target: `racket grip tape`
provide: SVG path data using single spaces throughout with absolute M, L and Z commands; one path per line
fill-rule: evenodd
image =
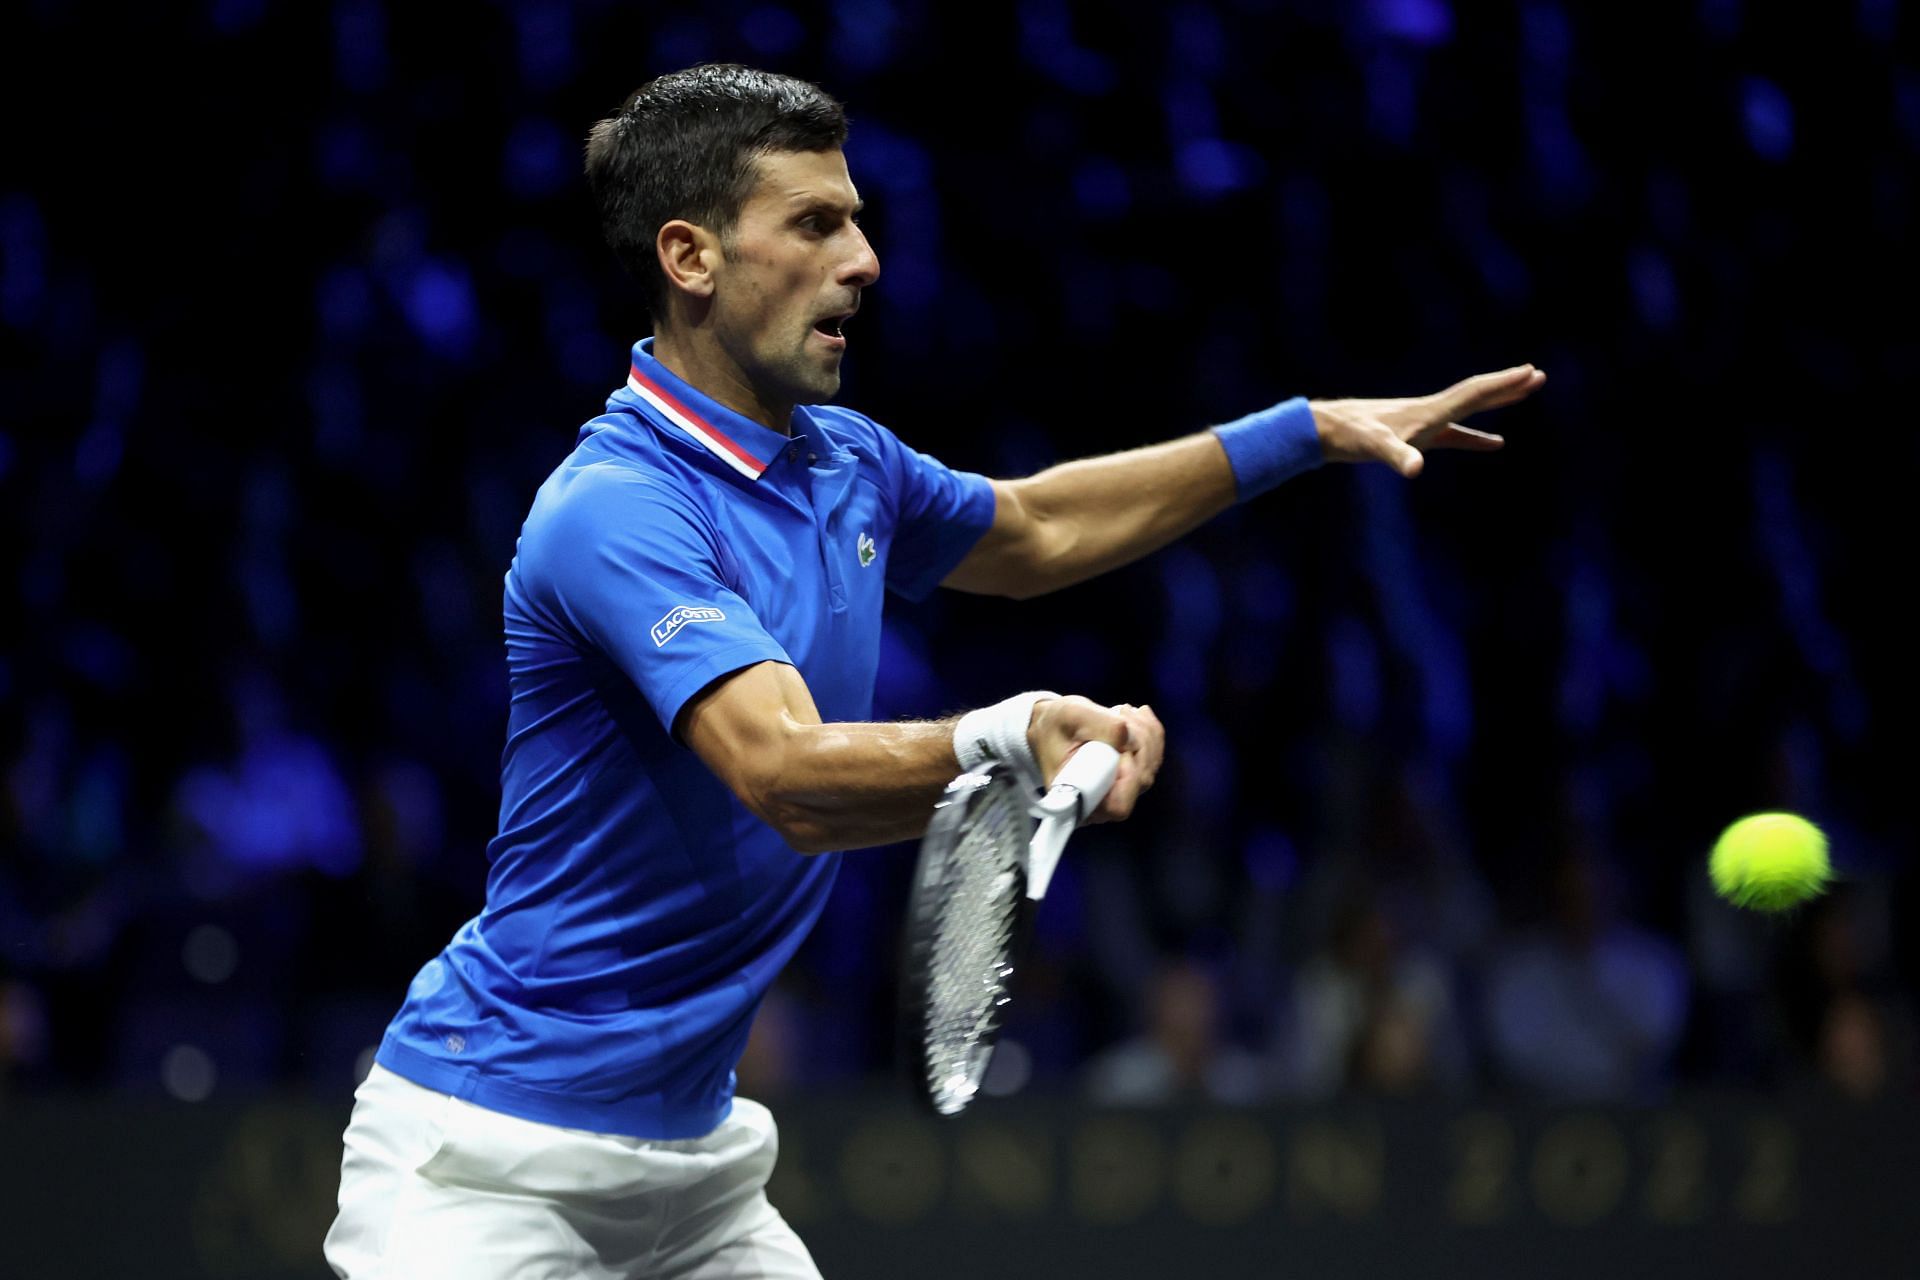
M 1061 767 L 1047 793 L 1035 808 L 1041 816 L 1072 812 L 1077 824 L 1084 821 L 1101 803 L 1115 778 L 1121 754 L 1107 742 L 1089 741 L 1080 745 Z

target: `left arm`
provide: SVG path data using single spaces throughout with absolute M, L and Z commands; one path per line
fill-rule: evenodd
M 1230 506 L 1235 498 L 1235 480 L 1226 452 L 1212 432 L 1203 433 L 1126 452 L 1060 464 L 1025 479 L 992 482 L 995 498 L 994 522 L 968 555 L 942 581 L 943 586 L 970 592 L 1024 599 L 1069 586 L 1133 561 L 1173 541 Z
M 1060 464 L 1025 479 L 993 482 L 996 506 L 992 526 L 941 585 L 970 592 L 1027 598 L 1069 586 L 1133 561 L 1166 545 L 1232 505 L 1271 486 L 1256 474 L 1259 444 L 1248 454 L 1244 442 L 1264 428 L 1257 414 L 1232 450 L 1213 430 L 1121 453 Z M 1455 419 L 1521 401 L 1545 382 L 1543 371 L 1527 365 L 1472 377 L 1434 395 L 1405 399 L 1313 401 L 1310 405 L 1321 461 L 1383 461 L 1410 479 L 1421 471 L 1425 449 L 1460 449 L 1485 452 L 1502 448 L 1504 438 L 1463 427 Z

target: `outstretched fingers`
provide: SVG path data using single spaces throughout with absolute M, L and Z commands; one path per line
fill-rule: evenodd
M 1500 450 L 1505 444 L 1504 437 L 1496 434 L 1479 431 L 1454 422 L 1444 424 L 1427 439 L 1420 442 L 1423 449 L 1449 449 L 1478 452 L 1490 452 Z
M 1546 374 L 1529 363 L 1499 371 L 1480 374 L 1463 379 L 1439 394 L 1435 399 L 1447 419 L 1459 419 L 1476 413 L 1517 403 L 1536 391 L 1545 382 Z

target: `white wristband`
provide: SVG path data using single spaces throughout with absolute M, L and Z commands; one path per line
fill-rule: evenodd
M 974 710 L 962 716 L 954 732 L 954 750 L 964 770 L 974 771 L 991 761 L 1003 762 L 1014 769 L 1024 785 L 1037 792 L 1045 788 L 1039 766 L 1032 753 L 1028 733 L 1034 704 L 1040 700 L 1058 697 L 1055 692 L 1040 690 L 1018 694 L 991 706 Z

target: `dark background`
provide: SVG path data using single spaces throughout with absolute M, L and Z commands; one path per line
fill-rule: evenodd
M 1550 372 L 1536 400 L 1478 423 L 1510 437 L 1500 456 L 1437 455 L 1411 484 L 1378 467 L 1318 471 L 1108 578 L 1027 605 L 951 596 L 891 611 L 877 714 L 936 715 L 1040 686 L 1153 705 L 1169 727 L 1169 768 L 1134 822 L 1087 835 L 1063 870 L 995 1091 L 1098 1102 L 1234 1104 L 1381 1096 L 1439 1104 L 1657 1104 L 1703 1092 L 1911 1108 L 1916 950 L 1894 923 L 1913 898 L 1911 556 L 1920 73 L 1912 14 L 1889 0 L 1826 6 L 1370 3 L 998 4 L 419 5 L 218 0 L 194 6 L 22 5 L 0 50 L 0 523 L 11 623 L 0 631 L 0 1107 L 71 1093 L 218 1106 L 291 1089 L 339 1111 L 412 973 L 480 903 L 506 708 L 498 593 L 531 494 L 622 378 L 645 314 L 599 237 L 578 168 L 585 130 L 649 75 L 717 58 L 813 77 L 849 106 L 849 160 L 884 273 L 854 327 L 843 398 L 951 464 L 1003 476 L 1197 429 L 1292 395 L 1409 395 L 1524 360 Z M 764 1013 L 741 1082 L 755 1096 L 889 1091 L 893 959 L 906 855 L 851 854 L 826 916 Z M 1711 898 L 1704 856 L 1728 820 L 1773 807 L 1805 812 L 1830 833 L 1841 886 L 1813 908 L 1763 921 Z

